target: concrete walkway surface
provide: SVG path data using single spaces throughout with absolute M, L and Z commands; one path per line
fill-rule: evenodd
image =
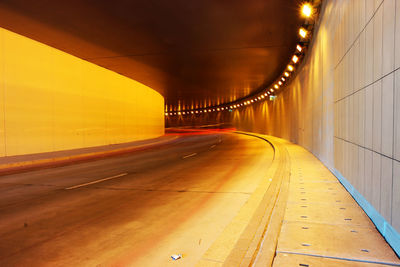
M 262 138 L 274 145 L 275 153 L 275 158 L 265 179 L 272 179 L 269 187 L 254 193 L 260 201 L 252 203 L 246 203 L 249 207 L 244 206 L 237 216 L 203 256 L 197 266 L 272 266 L 276 267 L 303 266 L 400 266 L 400 260 L 365 213 L 332 173 L 314 156 L 304 148 L 279 138 L 256 134 L 250 134 Z M 245 217 L 252 209 L 254 215 Z M 274 183 L 279 186 L 273 188 Z

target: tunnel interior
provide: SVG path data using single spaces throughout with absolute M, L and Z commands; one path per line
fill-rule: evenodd
M 84 210 L 96 218 L 89 195 L 97 196 L 106 209 L 112 209 L 111 204 L 120 205 L 122 216 L 114 211 L 115 223 L 99 209 L 107 235 L 123 235 L 124 228 L 131 239 L 138 230 L 163 216 L 168 219 L 164 229 L 158 221 L 153 230 L 139 231 L 137 251 L 127 253 L 128 239 L 117 249 L 110 249 L 117 260 L 105 257 L 100 263 L 126 265 L 138 256 L 137 264 L 151 264 L 151 257 L 162 262 L 161 257 L 153 254 L 158 249 L 164 252 L 172 238 L 167 231 L 182 234 L 182 240 L 190 240 L 190 234 L 183 229 L 206 213 L 216 220 L 218 212 L 210 203 L 220 208 L 232 201 L 236 206 L 226 210 L 225 219 L 214 229 L 215 239 L 200 238 L 188 251 L 201 251 L 201 257 L 187 259 L 189 265 L 207 266 L 212 261 L 233 266 L 270 262 L 274 266 L 311 261 L 313 244 L 299 242 L 300 248 L 287 245 L 301 235 L 294 230 L 299 219 L 303 224 L 310 217 L 314 221 L 301 230 L 314 226 L 322 233 L 330 229 L 328 216 L 343 240 L 351 233 L 379 231 L 379 235 L 370 234 L 371 240 L 389 251 L 386 255 L 374 254 L 371 247 L 356 248 L 357 254 L 324 247 L 319 264 L 332 260 L 354 261 L 398 266 L 400 250 L 400 26 L 400 3 L 396 0 L 359 0 L 355 1 L 315 0 L 253 0 L 155 1 L 135 0 L 99 1 L 83 0 L 61 1 L 38 0 L 30 3 L 23 0 L 5 0 L 0 2 L 0 179 L 5 189 L 6 216 L 21 216 L 18 204 L 36 200 L 27 206 L 34 215 L 38 212 L 33 207 L 42 203 L 36 197 L 43 193 L 47 210 L 57 212 L 48 202 L 51 194 L 61 206 L 66 199 L 78 204 L 72 194 L 86 203 L 81 211 L 67 210 L 82 218 L 86 227 L 91 219 L 85 216 Z M 255 227 L 255 222 L 274 227 L 274 215 L 265 220 L 259 209 L 269 210 L 261 200 L 268 197 L 279 207 L 269 214 L 282 214 L 276 221 L 286 221 L 273 230 L 281 236 L 268 236 L 268 230 Z M 31 184 L 31 180 L 59 191 L 61 195 L 43 188 L 35 191 L 7 187 L 15 182 L 16 186 Z M 11 223 L 0 235 L 13 244 L 19 236 Z M 130 216 L 128 206 L 119 202 L 125 198 L 129 203 L 143 202 L 152 212 L 140 207 Z M 262 245 L 266 237 L 276 239 L 273 256 L 263 251 Z M 314 212 L 301 214 L 290 204 L 304 201 Z M 97 230 L 88 226 L 86 233 L 91 255 L 95 255 L 96 246 L 89 239 Z M 220 250 L 229 238 L 226 232 L 242 233 L 226 250 Z M 25 245 L 30 246 L 42 229 L 38 218 L 30 238 Z M 30 264 L 25 259 L 12 257 L 4 254 L 7 264 Z M 173 219 L 159 203 L 164 203 L 182 223 L 174 230 Z M 103 190 L 101 194 L 83 195 L 73 190 L 88 190 L 87 186 Z M 52 256 L 63 263 L 76 264 L 85 259 L 61 260 L 52 249 Z M 317 195 L 321 185 L 332 201 Z M 63 176 L 56 183 L 50 179 L 59 170 Z M 77 170 L 82 166 L 84 179 L 76 180 Z M 104 175 L 96 178 L 92 168 L 101 170 Z M 355 238 L 357 245 L 363 246 L 367 239 Z M 149 244 L 150 231 L 157 242 Z M 222 195 L 218 201 L 207 193 Z M 71 218 L 70 224 L 76 226 L 81 222 Z M 181 206 L 188 218 L 176 211 Z M 249 218 L 242 221 L 236 217 L 244 214 Z M 62 223 L 47 212 L 55 224 Z M 149 254 L 150 260 L 140 256 L 141 252 Z M 256 232 L 257 242 L 248 236 Z M 358 214 L 351 218 L 346 209 Z M 52 247 L 42 239 L 45 249 Z M 260 179 L 267 174 L 276 178 Z M 15 204 L 17 211 L 7 209 Z M 181 194 L 194 194 L 186 199 Z M 202 229 L 197 223 L 194 232 Z M 72 245 L 76 236 L 69 236 Z M 333 254 L 323 254 L 324 248 Z

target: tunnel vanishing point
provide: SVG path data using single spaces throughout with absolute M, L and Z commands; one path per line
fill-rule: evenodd
M 400 266 L 400 0 L 217 0 L 159 1 L 138 0 L 92 1 L 0 0 L 0 266 L 343 266 Z

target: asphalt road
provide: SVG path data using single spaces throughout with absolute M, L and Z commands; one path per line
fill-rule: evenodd
M 0 177 L 0 266 L 191 266 L 196 263 L 248 199 L 265 175 L 273 156 L 271 147 L 263 139 L 232 133 L 213 133 L 200 135 L 188 135 L 177 139 L 174 143 L 155 149 L 100 160 Z M 169 255 L 182 253 L 183 259 L 174 262 Z

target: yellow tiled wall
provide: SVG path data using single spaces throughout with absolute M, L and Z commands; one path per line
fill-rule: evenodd
M 148 87 L 133 80 L 60 51 L 22 36 L 0 28 L 0 156 L 8 156 L 61 150 L 120 143 L 156 137 L 164 134 L 164 99 L 160 94 Z
M 400 231 L 400 45 L 400 0 L 359 0 L 343 1 L 325 0 L 323 4 L 321 15 L 307 56 L 294 79 L 282 91 L 274 102 L 262 103 L 249 108 L 242 112 L 235 111 L 234 122 L 239 129 L 264 133 L 279 136 L 299 144 L 308 149 L 329 167 L 338 170 L 399 233 Z

